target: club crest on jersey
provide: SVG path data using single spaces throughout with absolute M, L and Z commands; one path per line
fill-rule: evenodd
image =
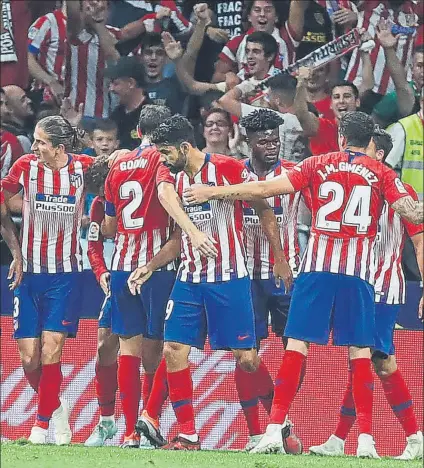
M 70 174 L 70 183 L 77 189 L 81 187 L 83 183 L 83 179 L 81 175 L 82 174 L 78 174 L 74 173 L 75 174 Z

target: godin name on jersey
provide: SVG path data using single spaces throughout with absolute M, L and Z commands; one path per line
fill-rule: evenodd
M 121 171 L 126 171 L 130 170 L 139 169 L 139 168 L 144 169 L 147 165 L 149 160 L 142 158 L 139 159 L 137 159 L 126 161 L 121 162 L 119 167 Z

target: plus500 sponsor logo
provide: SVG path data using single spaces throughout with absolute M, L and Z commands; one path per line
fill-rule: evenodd
M 36 197 L 35 206 L 36 210 L 54 212 L 67 213 L 71 214 L 75 213 L 76 196 L 54 195 L 49 195 L 36 193 Z

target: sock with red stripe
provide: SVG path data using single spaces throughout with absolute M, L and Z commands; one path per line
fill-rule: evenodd
M 258 390 L 258 396 L 263 406 L 269 415 L 270 414 L 274 395 L 274 384 L 271 376 L 267 367 L 263 361 L 260 361 L 260 364 L 256 372 L 252 374 L 257 386 Z
M 144 373 L 143 377 L 142 388 L 143 407 L 145 407 L 147 403 L 150 396 L 152 390 L 155 373 Z
M 189 367 L 180 371 L 167 373 L 167 377 L 169 388 L 169 395 L 179 426 L 179 432 L 183 434 L 190 435 L 196 434 L 194 414 L 194 411 L 192 403 L 193 395 L 193 388 L 191 376 Z
M 350 361 L 350 364 L 352 372 L 352 392 L 355 405 L 356 415 L 360 434 L 372 434 L 372 417 L 373 395 L 373 388 L 374 388 L 371 359 L 367 358 L 358 358 Z
M 284 420 L 295 397 L 299 386 L 300 378 L 304 361 L 306 360 L 306 356 L 299 352 L 290 350 L 286 350 L 284 354 L 282 363 L 279 370 L 275 383 L 274 398 L 270 418 L 270 424 L 283 424 Z
M 144 408 L 149 416 L 154 419 L 158 419 L 162 411 L 162 408 L 169 394 L 168 389 L 167 372 L 166 367 L 166 363 L 165 359 L 162 359 L 155 373 L 151 392 L 146 405 L 146 401 Z
M 412 398 L 407 385 L 400 371 L 396 370 L 395 372 L 387 376 L 380 376 L 380 378 L 386 398 L 394 413 L 401 425 L 407 437 L 418 432 L 419 428 L 413 406 Z
M 39 384 L 41 376 L 41 364 L 40 366 L 35 369 L 36 370 L 30 371 L 24 370 L 24 373 L 26 377 L 28 382 L 35 392 L 38 393 Z
M 249 435 L 258 435 L 262 433 L 260 428 L 258 398 L 258 386 L 255 377 L 258 372 L 252 373 L 245 372 L 236 364 L 234 375 L 239 401 L 243 411 L 249 431 Z
M 115 412 L 115 408 L 116 392 L 118 387 L 117 374 L 118 364 L 116 362 L 108 366 L 102 366 L 97 363 L 95 369 L 96 374 L 95 385 L 97 398 L 101 416 L 112 416 Z
M 334 435 L 343 440 L 345 440 L 355 422 L 356 418 L 356 414 L 352 391 L 352 373 L 350 369 L 349 370 L 348 381 L 343 398 L 342 403 L 340 410 L 338 424 L 334 433 Z
M 118 379 L 122 409 L 125 417 L 126 427 L 125 436 L 130 436 L 134 431 L 138 416 L 139 405 L 141 394 L 140 367 L 141 358 L 134 356 L 122 355 L 119 357 L 118 374 Z
M 50 419 L 53 413 L 60 405 L 59 394 L 62 381 L 61 362 L 41 366 L 41 375 L 38 390 L 38 411 L 35 425 L 44 429 L 48 429 Z

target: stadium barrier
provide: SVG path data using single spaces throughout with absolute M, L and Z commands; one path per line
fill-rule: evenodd
M 196 425 L 200 433 L 203 447 L 209 449 L 242 449 L 247 441 L 247 430 L 241 408 L 238 402 L 233 378 L 234 362 L 231 353 L 223 351 L 213 352 L 207 346 L 204 351 L 194 350 L 190 356 L 194 387 L 194 403 L 196 415 Z M 295 431 L 301 439 L 305 448 L 323 442 L 335 428 L 347 374 L 347 353 L 344 348 L 312 346 L 309 359 L 306 378 L 290 412 L 290 419 L 295 423 Z M 77 338 L 68 340 L 64 348 L 62 397 L 69 402 L 71 410 L 71 426 L 73 433 L 73 442 L 80 443 L 86 439 L 97 422 L 99 415 L 95 396 L 94 375 L 97 329 L 97 322 L 93 319 L 81 320 Z M 27 383 L 20 365 L 16 344 L 12 339 L 13 327 L 13 318 L 7 315 L 1 318 L 2 332 L 1 351 L 1 434 L 3 439 L 16 439 L 28 436 L 35 419 L 37 397 Z M 395 334 L 398 363 L 410 387 L 419 422 L 423 420 L 423 334 L 418 323 L 415 330 L 398 329 Z M 378 452 L 382 455 L 396 455 L 401 453 L 405 444 L 405 438 L 399 424 L 387 404 L 379 382 L 376 377 L 374 400 L 374 431 Z M 261 355 L 274 378 L 278 370 L 283 352 L 281 341 L 272 336 L 262 344 Z M 168 400 L 164 407 L 161 422 L 162 431 L 166 437 L 173 437 L 177 431 L 172 408 Z M 124 423 L 118 394 L 116 408 L 119 431 L 111 443 L 117 445 L 123 437 Z M 409 285 L 411 302 L 415 317 L 418 300 L 419 285 Z M 354 453 L 358 433 L 355 425 L 346 445 L 348 453 Z M 96 306 L 91 302 L 96 293 L 87 277 L 86 285 L 92 293 L 83 295 L 85 300 L 90 297 L 90 307 L 86 303 L 82 310 Z M 11 313 L 10 307 L 3 309 L 3 296 L 8 294 L 3 288 L 5 284 L 2 270 L 2 313 Z M 266 414 L 261 410 L 262 426 L 266 426 Z M 53 440 L 49 431 L 49 441 Z

